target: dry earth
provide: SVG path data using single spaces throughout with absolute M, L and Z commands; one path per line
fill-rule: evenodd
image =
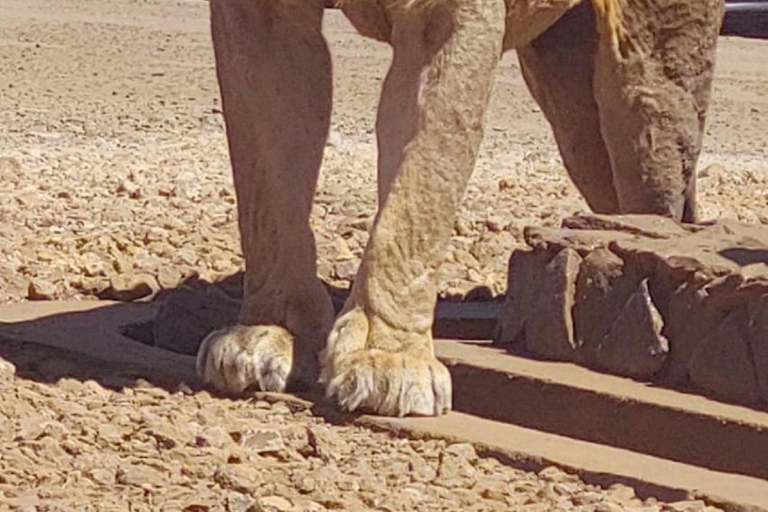
M 451 444 L 438 440 L 408 440 L 325 419 L 295 400 L 282 401 L 273 396 L 241 400 L 217 399 L 204 392 L 195 393 L 183 384 L 137 381 L 132 371 L 79 357 L 77 362 L 62 351 L 5 343 L 0 354 L 15 363 L 17 376 L 8 362 L 0 365 L 0 508 L 28 512 L 57 511 L 316 512 L 328 510 L 373 511 L 486 511 L 685 512 L 717 512 L 700 501 L 661 503 L 652 498 L 638 500 L 633 489 L 619 483 L 602 490 L 552 466 L 535 473 L 511 468 L 490 457 L 479 457 L 470 444 Z
M 0 302 L 53 298 L 91 299 L 98 295 L 134 298 L 162 287 L 170 288 L 194 271 L 209 279 L 231 274 L 242 266 L 235 223 L 235 206 L 209 40 L 206 3 L 198 0 L 0 0 Z M 56 354 L 39 354 L 10 349 L 19 373 L 3 367 L 0 392 L 0 506 L 24 510 L 252 510 L 621 510 L 702 510 L 702 503 L 665 505 L 633 499 L 631 489 L 598 490 L 553 469 L 538 475 L 507 468 L 492 459 L 478 458 L 469 446 L 399 440 L 350 426 L 331 426 L 308 411 L 289 407 L 286 402 L 231 401 L 150 386 L 133 388 L 118 380 L 53 379 L 59 365 L 99 366 Z M 523 85 L 514 55 L 507 55 L 499 75 L 483 151 L 456 227 L 440 290 L 445 294 L 462 293 L 480 284 L 502 292 L 508 252 L 522 245 L 521 229 L 529 223 L 552 225 L 585 206 L 562 169 L 547 125 Z M 346 285 L 353 276 L 375 205 L 375 103 L 390 54 L 386 46 L 359 38 L 337 12 L 326 17 L 336 73 L 336 108 L 313 219 L 320 252 L 320 274 L 333 284 Z M 768 162 L 766 155 L 768 100 L 768 42 L 724 38 L 700 174 L 701 202 L 705 218 L 731 217 L 768 224 Z
M 231 273 L 242 265 L 236 231 L 234 199 L 220 111 L 204 2 L 159 0 L 2 0 L 3 15 L 0 21 L 0 261 L 0 301 L 23 300 L 29 292 L 38 297 L 87 298 L 113 284 L 120 289 L 137 276 L 152 285 L 172 286 L 193 269 L 210 278 Z M 506 261 L 511 249 L 522 246 L 521 229 L 528 224 L 558 225 L 562 218 L 586 207 L 563 171 L 547 124 L 525 89 L 514 54 L 505 57 L 493 98 L 485 144 L 458 221 L 442 279 L 442 292 L 465 292 L 475 285 L 488 284 L 498 293 L 505 285 Z M 335 116 L 313 217 L 320 253 L 320 274 L 335 284 L 346 285 L 355 272 L 375 205 L 375 154 L 374 119 L 377 96 L 390 56 L 388 46 L 359 38 L 338 12 L 329 12 L 326 23 L 336 70 Z M 768 113 L 768 42 L 726 38 L 722 42 L 713 102 L 701 165 L 701 201 L 704 218 L 734 217 L 751 222 L 768 222 L 768 172 L 765 117 Z

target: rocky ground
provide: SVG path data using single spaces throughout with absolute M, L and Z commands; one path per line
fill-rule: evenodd
M 535 473 L 508 467 L 493 458 L 481 457 L 470 444 L 453 444 L 438 440 L 408 440 L 350 425 L 334 415 L 310 409 L 311 404 L 272 396 L 239 401 L 212 397 L 206 392 L 194 392 L 183 383 L 136 380 L 130 371 L 54 350 L 4 343 L 0 352 L 5 360 L 0 365 L 0 510 L 55 511 L 317 512 L 326 510 L 373 511 L 479 511 L 712 512 L 719 510 L 700 501 L 660 503 L 653 498 L 639 499 L 632 488 L 617 483 L 606 489 L 591 486 L 552 466 Z
M 212 280 L 235 273 L 242 265 L 236 229 L 235 206 L 209 40 L 206 2 L 197 0 L 0 0 L 0 287 L 0 303 L 55 298 L 90 300 L 99 296 L 131 299 L 174 286 L 191 273 Z M 148 386 L 134 388 L 101 380 L 45 378 L 52 364 L 84 364 L 72 356 L 45 357 L 18 351 L 4 356 L 18 365 L 17 375 L 5 366 L 0 387 L 0 502 L 22 510 L 263 510 L 621 510 L 702 510 L 702 503 L 664 505 L 636 500 L 628 488 L 597 490 L 553 469 L 531 475 L 476 456 L 469 446 L 395 439 L 355 427 L 330 425 L 307 410 L 279 402 L 221 400 L 202 393 Z M 504 59 L 492 103 L 486 141 L 455 230 L 440 288 L 444 294 L 462 293 L 481 284 L 501 293 L 509 251 L 523 245 L 521 229 L 528 224 L 551 225 L 586 207 L 563 171 L 547 125 L 525 89 L 513 54 Z M 375 206 L 375 104 L 390 55 L 386 46 L 359 38 L 335 11 L 326 18 L 336 74 L 335 111 L 313 218 L 320 253 L 319 272 L 329 283 L 345 287 L 353 277 Z M 764 117 L 768 114 L 768 42 L 724 38 L 700 173 L 701 207 L 706 218 L 731 217 L 754 223 L 768 223 L 768 171 Z
M 111 285 L 119 291 L 143 281 L 149 288 L 172 287 L 193 270 L 210 279 L 233 273 L 241 266 L 233 193 L 208 31 L 206 3 L 196 0 L 2 1 L 4 15 L 0 23 L 0 276 L 0 302 L 40 298 L 91 298 Z M 514 53 L 504 59 L 491 107 L 487 137 L 455 230 L 441 282 L 443 293 L 463 292 L 482 284 L 499 293 L 505 286 L 506 260 L 511 249 L 522 246 L 521 229 L 528 224 L 558 225 L 562 218 L 586 207 L 562 169 L 548 126 L 524 87 Z M 332 284 L 347 285 L 355 272 L 375 206 L 375 141 L 373 129 L 377 96 L 390 56 L 388 46 L 359 38 L 335 10 L 326 17 L 336 74 L 335 113 L 312 221 L 319 245 L 319 273 Z M 768 222 L 765 116 L 768 112 L 768 62 L 764 57 L 768 42 L 724 38 L 700 172 L 701 205 L 704 218 L 733 217 L 752 222 Z

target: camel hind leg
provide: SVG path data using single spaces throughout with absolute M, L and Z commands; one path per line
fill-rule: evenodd
M 564 164 L 571 178 L 591 208 L 598 213 L 619 213 L 619 205 L 614 185 L 610 158 L 601 133 L 600 116 L 593 86 L 595 63 L 594 59 L 598 40 L 595 31 L 594 14 L 589 3 L 582 3 L 567 13 L 553 26 L 529 44 L 517 50 L 523 76 L 531 92 L 551 126 Z
M 722 15 L 720 1 L 665 0 L 625 4 L 612 0 L 594 0 L 575 7 L 546 32 L 518 51 L 525 80 L 551 125 L 567 170 L 592 209 L 602 213 L 655 213 L 690 222 L 696 220 L 695 167 L 699 155 L 713 72 L 715 45 Z
M 716 45 L 723 14 L 723 0 L 662 0 L 626 3 L 621 11 L 614 7 L 621 5 L 614 0 L 594 0 L 597 8 L 600 39 L 596 55 L 594 89 L 600 116 L 601 131 L 610 157 L 620 210 L 626 213 L 656 213 L 689 222 L 696 222 L 695 185 L 695 169 L 700 150 L 713 75 Z

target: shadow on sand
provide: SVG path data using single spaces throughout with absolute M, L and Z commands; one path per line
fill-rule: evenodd
M 202 339 L 210 331 L 236 322 L 242 290 L 242 274 L 238 273 L 215 283 L 206 282 L 193 275 L 173 289 L 162 290 L 147 300 L 128 302 L 105 301 L 33 302 L 0 306 L 0 357 L 14 364 L 17 376 L 43 383 L 54 383 L 61 379 L 93 380 L 110 389 L 148 385 L 160 387 L 170 392 L 182 391 L 192 393 L 204 390 L 195 373 L 195 354 Z M 436 323 L 435 334 L 467 338 L 488 337 L 494 328 L 499 301 L 466 303 L 481 312 L 472 319 L 458 319 L 452 306 L 460 299 L 440 300 L 442 314 Z M 261 393 L 245 394 L 270 401 L 281 400 L 306 408 L 332 422 L 347 422 L 358 416 L 341 413 L 325 400 L 319 386 L 309 390 L 291 390 L 291 395 Z M 349 294 L 348 290 L 326 285 L 338 312 Z M 476 290 L 470 297 L 486 297 L 490 290 Z

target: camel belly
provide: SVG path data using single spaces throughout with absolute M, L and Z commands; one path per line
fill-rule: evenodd
M 506 0 L 507 14 L 505 36 L 503 47 L 505 51 L 520 48 L 529 44 L 553 25 L 570 9 L 579 4 L 583 0 Z
M 552 26 L 568 11 L 585 0 L 503 0 L 506 4 L 506 27 L 503 47 L 505 51 L 526 46 Z M 355 27 L 362 35 L 386 42 L 390 42 L 391 28 L 391 10 L 396 9 L 409 9 L 415 16 L 439 2 L 439 0 L 342 0 L 340 6 Z M 605 35 L 615 36 L 619 26 L 621 0 L 591 0 L 596 12 L 598 23 L 598 30 Z

